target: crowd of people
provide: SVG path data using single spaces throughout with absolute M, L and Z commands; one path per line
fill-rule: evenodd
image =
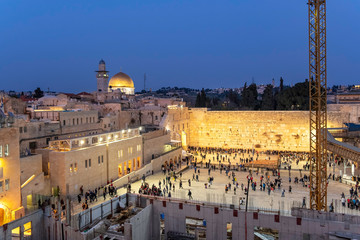
M 109 195 L 111 199 L 113 197 L 117 195 L 117 190 L 113 185 L 112 183 L 108 185 L 96 188 L 93 190 L 89 190 L 85 192 L 83 186 L 80 187 L 80 192 L 77 196 L 78 203 L 82 205 L 82 209 L 85 210 L 89 208 L 89 203 L 96 202 L 98 201 L 98 197 L 103 196 L 105 202 L 107 195 Z
M 305 170 L 309 169 L 310 165 L 308 161 L 309 155 L 304 152 L 293 152 L 267 151 L 259 152 L 252 149 L 232 149 L 210 148 L 196 148 L 190 147 L 189 152 L 194 156 L 191 158 L 186 158 L 185 163 L 193 173 L 189 177 L 183 178 L 183 171 L 181 167 L 181 161 L 175 163 L 171 162 L 162 166 L 163 177 L 159 179 L 158 184 L 149 184 L 143 176 L 141 185 L 138 190 L 139 194 L 168 197 L 172 197 L 177 190 L 187 191 L 188 198 L 192 200 L 192 183 L 201 181 L 205 189 L 211 189 L 215 179 L 213 173 L 218 172 L 230 181 L 224 186 L 225 194 L 246 195 L 251 191 L 258 191 L 263 192 L 268 195 L 277 194 L 282 197 L 293 192 L 293 187 L 300 185 L 305 188 L 310 188 L 310 180 L 308 174 L 300 172 L 300 176 L 291 177 L 291 166 L 299 165 L 302 161 Z M 107 193 L 111 197 L 116 196 L 116 188 L 112 184 L 85 192 L 81 186 L 78 200 L 82 205 L 83 209 L 88 209 L 88 202 L 96 202 L 101 194 L 106 199 Z M 280 167 L 289 170 L 289 175 L 281 176 L 279 169 L 267 169 L 261 172 L 258 170 L 250 170 L 243 165 L 264 156 L 268 159 L 279 159 Z M 360 188 L 357 184 L 355 188 L 351 188 L 349 197 L 347 199 L 343 193 L 341 196 L 341 203 L 351 209 L 359 209 L 360 201 L 357 194 Z M 238 179 L 238 171 L 242 171 L 247 173 L 246 179 Z M 338 180 L 340 179 L 330 172 L 328 180 Z M 341 160 L 329 162 L 329 167 L 339 163 Z M 334 210 L 333 204 L 329 205 L 329 212 Z M 132 192 L 130 183 L 127 187 L 129 192 Z M 306 206 L 305 197 L 302 206 Z M 186 190 L 183 188 L 186 183 Z

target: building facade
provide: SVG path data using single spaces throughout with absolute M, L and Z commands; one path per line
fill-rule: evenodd
M 0 128 L 0 196 L 0 226 L 8 222 L 24 216 L 24 208 L 22 207 L 21 200 L 20 172 L 20 162 L 19 139 L 19 133 L 17 128 L 11 127 L 7 127 L 3 128 Z
M 43 151 L 50 151 L 45 155 L 45 161 L 48 161 L 51 183 L 51 188 L 55 191 L 59 187 L 61 194 L 71 195 L 78 194 L 82 185 L 85 191 L 94 189 L 110 183 L 115 180 L 128 174 L 135 170 L 140 169 L 143 165 L 142 151 L 143 147 L 142 141 L 142 137 L 138 128 L 100 134 L 84 137 L 63 140 L 51 141 L 48 149 Z

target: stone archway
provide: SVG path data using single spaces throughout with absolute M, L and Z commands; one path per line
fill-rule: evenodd
M 11 210 L 5 205 L 0 203 L 0 226 L 1 226 L 6 223 L 11 221 Z
M 5 218 L 6 218 L 5 214 L 5 210 L 2 208 L 0 208 L 0 226 L 2 226 L 5 222 Z

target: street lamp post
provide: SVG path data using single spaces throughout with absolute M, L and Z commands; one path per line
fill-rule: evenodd
M 248 206 L 248 202 L 249 192 L 250 190 L 249 189 L 250 181 L 250 177 L 248 180 L 247 192 L 246 195 L 246 207 L 245 211 L 247 212 Z

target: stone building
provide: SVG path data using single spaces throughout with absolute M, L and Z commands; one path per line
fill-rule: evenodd
M 126 74 L 122 72 L 119 72 L 112 77 L 109 82 L 108 92 L 114 92 L 118 91 L 124 94 L 129 95 L 133 95 L 135 90 L 133 80 Z
M 108 77 L 109 79 L 108 71 L 106 71 L 106 67 L 105 62 L 102 58 L 99 63 L 99 68 L 96 72 L 97 84 L 97 91 L 100 92 L 107 92 L 108 86 Z
M 174 140 L 182 142 L 182 146 L 185 150 L 189 143 L 190 117 L 189 109 L 188 108 L 181 105 L 173 105 L 167 107 L 167 113 L 163 118 L 160 124 L 161 127 L 165 127 L 171 134 L 171 139 Z
M 153 162 L 153 169 L 160 169 L 159 165 L 160 166 L 164 164 L 165 165 L 178 163 L 181 159 L 181 150 L 179 146 L 176 142 L 171 142 L 170 133 L 164 129 L 160 129 L 142 134 L 143 138 L 144 144 L 143 152 L 144 164 L 150 164 L 155 158 L 156 163 Z M 165 156 L 161 160 L 157 159 L 161 156 Z
M 18 129 L 13 127 L 9 127 L 4 124 L 0 129 L 0 198 L 0 226 L 8 222 L 19 218 L 25 215 L 24 209 L 21 203 L 20 169 L 19 133 Z M 1 116 L 0 120 L 2 121 L 5 119 Z
M 20 149 L 21 155 L 26 155 L 29 153 L 34 153 L 37 148 L 47 147 L 49 142 L 53 140 L 84 136 L 103 132 L 111 128 L 103 128 L 102 121 L 107 121 L 106 118 L 100 120 L 97 111 L 62 111 L 57 113 L 57 121 L 51 121 L 46 119 L 40 120 L 29 120 L 21 118 L 16 118 L 14 126 L 17 127 L 20 134 Z
M 78 194 L 81 186 L 87 191 L 89 189 L 93 190 L 98 187 L 103 186 L 135 170 L 140 169 L 143 165 L 142 148 L 143 150 L 142 138 L 138 128 L 131 129 L 88 136 L 63 140 L 50 141 L 48 149 L 37 150 L 43 154 L 43 162 L 48 163 L 51 186 L 53 192 L 59 187 L 62 194 L 69 194 L 71 195 Z

